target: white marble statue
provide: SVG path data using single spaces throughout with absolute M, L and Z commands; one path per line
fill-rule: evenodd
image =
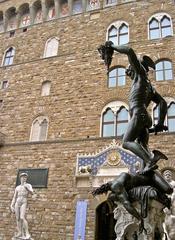
M 28 175 L 27 173 L 21 173 L 20 176 L 20 180 L 21 184 L 20 185 L 16 187 L 13 198 L 11 204 L 11 210 L 14 214 L 15 212 L 17 227 L 17 234 L 16 234 L 14 239 L 31 239 L 30 236 L 28 228 L 28 224 L 26 219 L 25 217 L 27 205 L 27 198 L 29 193 L 32 194 L 33 194 L 33 189 L 31 184 L 27 183 L 27 179 Z
M 166 234 L 166 240 L 175 240 L 175 182 L 172 177 L 172 171 L 170 170 L 165 170 L 163 173 L 163 175 L 166 180 L 171 186 L 173 189 L 173 193 L 171 197 L 171 205 L 172 203 L 171 209 L 164 208 L 165 215 L 165 221 L 163 225 L 164 226 L 164 230 Z
M 163 173 L 163 175 L 166 181 L 170 184 L 174 191 L 175 191 L 175 182 L 172 177 L 172 171 L 170 170 L 165 170 Z

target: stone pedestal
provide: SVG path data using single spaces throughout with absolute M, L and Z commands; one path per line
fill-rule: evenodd
M 163 222 L 164 222 L 165 215 L 163 211 L 163 205 L 156 201 L 152 200 L 149 204 L 148 210 L 148 214 L 146 218 L 144 218 L 144 226 L 146 230 L 147 233 L 143 232 L 139 235 L 139 221 L 134 217 L 126 211 L 126 210 L 122 205 L 118 205 L 118 206 L 114 211 L 114 217 L 117 221 L 115 226 L 116 240 L 162 240 L 164 236 Z M 140 206 L 141 205 L 136 202 L 134 206 L 140 213 Z

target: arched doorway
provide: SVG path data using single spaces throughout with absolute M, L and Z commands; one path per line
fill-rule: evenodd
M 108 201 L 106 201 L 102 203 L 96 208 L 96 221 L 95 236 L 95 240 L 114 240 L 116 239 L 116 235 L 114 231 L 115 222 L 116 222 L 114 218 L 113 209 L 111 205 Z

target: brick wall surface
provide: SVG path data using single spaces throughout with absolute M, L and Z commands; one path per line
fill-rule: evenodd
M 9 46 L 15 46 L 14 66 L 0 67 L 0 81 L 9 80 L 9 87 L 5 90 L 0 90 L 0 97 L 3 101 L 0 117 L 0 131 L 6 135 L 6 141 L 4 146 L 0 148 L 0 173 L 0 239 L 10 240 L 14 232 L 15 226 L 15 219 L 9 208 L 15 186 L 17 169 L 22 168 L 49 168 L 48 189 L 36 189 L 37 200 L 30 198 L 29 203 L 28 220 L 33 238 L 39 240 L 45 239 L 50 240 L 69 240 L 73 239 L 75 215 L 75 206 L 78 199 L 84 198 L 89 199 L 86 232 L 86 240 L 92 240 L 94 236 L 95 213 L 91 203 L 92 198 L 86 189 L 80 190 L 76 188 L 75 179 L 76 154 L 94 152 L 110 143 L 111 139 L 100 138 L 100 118 L 103 107 L 111 101 L 116 100 L 128 103 L 128 94 L 130 86 L 130 81 L 127 77 L 127 84 L 123 87 L 108 89 L 104 65 L 97 52 L 97 47 L 106 41 L 106 29 L 113 21 L 120 20 L 126 21 L 129 25 L 130 33 L 130 46 L 134 48 L 139 55 L 147 54 L 156 61 L 160 58 L 170 58 L 175 65 L 175 36 L 154 40 L 148 40 L 147 33 L 147 22 L 152 15 L 158 12 L 166 12 L 171 16 L 174 24 L 175 12 L 175 6 L 171 0 L 155 0 L 153 1 L 133 1 L 106 8 L 45 22 L 28 27 L 28 31 L 23 33 L 21 29 L 17 29 L 14 37 L 9 38 L 9 32 L 0 33 L 0 62 L 2 61 L 4 52 Z M 150 138 L 151 149 L 158 148 L 167 154 L 169 158 L 168 162 L 162 162 L 161 167 L 174 167 L 175 145 L 174 134 L 161 134 Z M 46 115 L 49 119 L 48 141 L 44 143 L 29 143 L 30 129 L 33 120 L 40 114 Z M 175 81 L 155 82 L 153 73 L 150 73 L 150 80 L 163 97 L 175 97 Z M 43 57 L 45 43 L 52 35 L 59 38 L 58 56 L 45 59 Z M 51 94 L 46 97 L 41 97 L 41 85 L 44 80 L 51 80 Z M 11 6 L 19 7 L 24 1 L 11 0 L 0 3 L 0 10 L 5 11 Z M 127 66 L 128 62 L 125 56 L 115 54 L 112 64 Z

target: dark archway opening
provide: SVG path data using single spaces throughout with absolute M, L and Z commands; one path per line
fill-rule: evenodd
M 96 225 L 95 236 L 95 240 L 114 240 L 116 239 L 116 235 L 114 230 L 115 224 L 116 222 L 114 218 L 113 209 L 111 205 L 108 201 L 105 201 L 98 206 L 96 210 Z

